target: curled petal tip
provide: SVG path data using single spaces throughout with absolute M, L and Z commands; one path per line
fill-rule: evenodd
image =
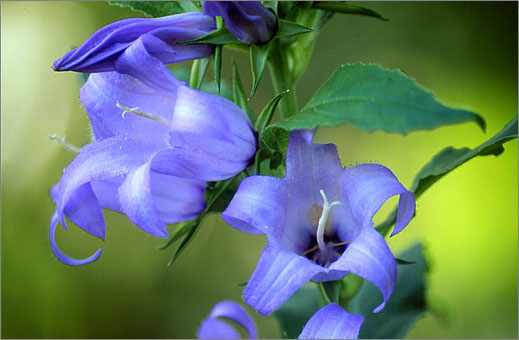
M 373 313 L 377 313 L 379 312 L 385 307 L 386 301 L 383 302 L 377 307 L 373 309 Z
M 77 266 L 87 264 L 92 262 L 98 259 L 101 255 L 102 249 L 98 249 L 93 255 L 87 258 L 83 259 L 75 259 L 70 257 L 66 255 L 58 248 L 55 237 L 55 233 L 57 225 L 59 218 L 57 212 L 55 212 L 52 218 L 50 228 L 50 241 L 52 250 L 56 257 L 62 262 L 68 265 L 73 266 Z

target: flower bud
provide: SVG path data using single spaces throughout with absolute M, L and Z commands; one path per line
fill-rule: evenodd
M 213 53 L 214 47 L 207 45 L 180 45 L 176 42 L 180 42 L 195 39 L 208 33 L 215 29 L 215 19 L 198 12 L 192 12 L 157 18 L 136 18 L 126 19 L 109 24 L 96 32 L 79 47 L 70 51 L 63 57 L 55 61 L 52 67 L 55 71 L 72 71 L 88 73 L 115 71 L 122 72 L 118 64 L 121 56 L 125 56 L 132 45 L 142 44 L 150 55 L 158 59 L 165 64 L 176 63 L 206 57 Z
M 238 38 L 241 42 L 248 43 L 263 44 L 271 40 L 277 31 L 278 25 L 276 16 L 272 10 L 263 6 L 260 1 L 204 1 L 203 4 L 204 13 L 210 16 L 222 16 L 226 26 L 230 32 Z

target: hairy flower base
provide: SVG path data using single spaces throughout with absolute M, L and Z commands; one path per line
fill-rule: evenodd
M 383 301 L 374 311 L 380 311 L 391 295 L 396 283 L 396 262 L 384 239 L 373 227 L 372 218 L 386 200 L 395 195 L 400 195 L 398 216 L 393 235 L 399 232 L 408 224 L 414 213 L 415 204 L 413 195 L 403 187 L 389 169 L 377 164 L 363 164 L 350 168 L 342 168 L 334 144 L 313 144 L 305 131 L 293 131 L 290 137 L 286 160 L 286 175 L 283 179 L 263 176 L 254 176 L 244 179 L 233 199 L 222 216 L 230 225 L 241 231 L 256 234 L 266 234 L 269 243 L 262 254 L 257 266 L 244 291 L 244 300 L 262 314 L 270 314 L 307 281 L 334 281 L 344 277 L 351 272 L 374 283 L 382 291 Z

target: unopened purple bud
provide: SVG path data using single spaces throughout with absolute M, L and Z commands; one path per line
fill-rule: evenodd
M 214 47 L 207 45 L 180 45 L 176 42 L 180 42 L 195 39 L 212 31 L 216 28 L 214 19 L 199 12 L 193 12 L 157 18 L 131 18 L 112 23 L 98 30 L 79 47 L 70 51 L 63 57 L 55 61 L 52 67 L 55 71 L 72 71 L 88 73 L 116 71 L 124 73 L 118 64 L 122 56 L 129 53 L 130 47 L 136 44 L 142 44 L 148 53 L 165 64 L 169 64 L 201 58 L 211 55 L 214 51 Z
M 272 10 L 263 6 L 260 1 L 204 1 L 203 5 L 204 13 L 210 16 L 222 16 L 226 26 L 230 32 L 238 38 L 241 42 L 248 43 L 263 44 L 271 40 L 277 31 L 278 25 L 276 16 Z

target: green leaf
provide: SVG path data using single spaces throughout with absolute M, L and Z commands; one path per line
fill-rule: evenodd
M 314 30 L 312 29 L 307 27 L 296 23 L 281 19 L 278 19 L 278 30 L 274 38 L 278 38 L 289 37 L 298 35 L 312 32 Z
M 305 287 L 301 288 L 279 308 L 273 313 L 273 314 L 279 325 L 283 338 L 294 339 L 298 337 L 307 322 L 311 317 L 319 308 L 319 300 L 317 291 L 314 284 L 313 287 Z
M 288 130 L 303 129 L 313 129 L 320 126 L 336 126 L 343 123 L 350 123 L 369 132 L 379 129 L 386 132 L 393 132 L 405 134 L 415 130 L 430 130 L 440 126 L 471 121 L 476 122 L 484 131 L 486 123 L 481 116 L 468 111 L 446 107 L 435 100 L 434 95 L 417 84 L 414 80 L 397 70 L 387 70 L 378 65 L 357 63 L 353 64 L 342 65 L 317 91 L 311 99 L 299 113 L 274 125 Z
M 203 58 L 194 60 L 192 64 L 190 77 L 189 84 L 190 87 L 199 90 L 201 87 L 209 64 L 210 58 L 211 57 L 205 57 L 207 58 Z
M 372 310 L 381 303 L 382 296 L 376 287 L 368 281 L 366 281 L 355 298 L 349 303 L 347 311 L 351 313 L 359 313 L 364 315 L 364 321 L 360 330 L 359 338 L 379 339 L 384 338 L 405 338 L 414 325 L 424 313 L 426 309 L 426 303 L 425 294 L 426 288 L 424 280 L 424 276 L 428 271 L 426 260 L 423 253 L 423 246 L 419 243 L 417 243 L 399 256 L 416 262 L 415 264 L 402 266 L 398 266 L 398 277 L 394 292 L 382 311 L 378 313 L 372 313 Z
M 456 149 L 452 147 L 447 147 L 434 156 L 432 160 L 428 163 L 419 171 L 414 180 L 410 190 L 414 195 L 416 199 L 424 193 L 427 189 L 441 178 L 459 166 L 477 156 L 493 155 L 498 157 L 504 150 L 503 144 L 518 137 L 518 121 L 516 115 L 499 133 L 484 143 L 474 149 L 466 148 Z M 390 227 L 395 223 L 397 214 L 397 209 L 395 209 L 386 220 L 376 228 L 384 235 L 388 232 Z
M 200 5 L 197 6 L 198 1 L 109 1 L 109 5 L 117 5 L 121 7 L 128 7 L 134 10 L 145 14 L 152 17 L 159 17 L 182 13 L 187 12 L 200 11 Z
M 460 149 L 456 149 L 452 147 L 447 147 L 438 154 L 427 164 L 423 167 L 417 175 L 410 190 L 415 194 L 415 197 L 419 196 L 433 184 L 446 174 L 464 163 L 477 156 L 493 155 L 498 157 L 504 150 L 503 143 L 509 141 L 518 137 L 518 121 L 516 115 L 500 132 L 486 142 L 474 149 L 464 148 Z
M 338 13 L 363 15 L 377 18 L 383 20 L 390 20 L 385 18 L 379 14 L 372 10 L 364 7 L 349 4 L 343 1 L 315 1 L 312 6 L 313 8 L 326 10 Z
M 254 113 L 248 104 L 247 98 L 245 94 L 241 80 L 235 60 L 233 59 L 233 69 L 232 73 L 233 79 L 233 99 L 234 103 L 238 105 L 247 115 L 254 125 L 256 118 Z
M 181 42 L 177 43 L 181 45 L 202 44 L 216 45 L 233 44 L 240 44 L 245 45 L 238 40 L 232 33 L 230 33 L 226 27 L 221 27 L 205 35 L 195 39 Z
M 260 133 L 269 125 L 273 117 L 278 104 L 282 97 L 290 91 L 286 90 L 279 94 L 268 103 L 259 115 L 254 127 L 257 132 Z
M 249 98 L 249 100 L 253 97 L 255 93 L 264 72 L 267 63 L 267 59 L 272 45 L 269 43 L 262 45 L 250 44 L 250 59 L 252 74 L 253 84 Z

